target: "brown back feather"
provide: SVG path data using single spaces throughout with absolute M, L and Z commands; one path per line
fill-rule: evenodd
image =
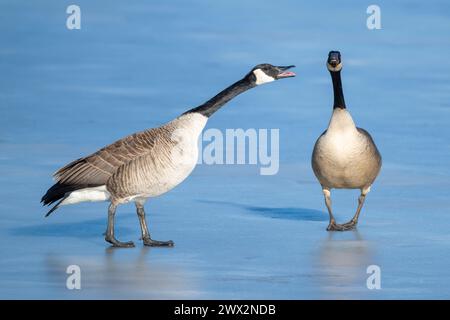
M 116 171 L 119 167 L 151 151 L 154 146 L 156 137 L 161 134 L 167 133 L 164 127 L 154 128 L 148 130 L 133 134 L 115 142 L 86 157 L 78 159 L 72 162 L 55 172 L 54 176 L 57 182 L 68 185 L 76 184 L 89 185 L 105 185 L 108 180 Z

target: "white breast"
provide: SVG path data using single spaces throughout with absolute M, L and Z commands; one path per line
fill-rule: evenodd
M 348 162 L 358 150 L 360 147 L 360 136 L 349 112 L 345 109 L 336 108 L 333 112 L 326 134 L 321 138 L 320 145 L 323 156 L 333 159 L 334 165 L 338 165 L 346 166 Z
M 145 193 L 131 197 L 127 201 L 137 198 L 141 198 L 156 197 L 169 191 L 175 187 L 188 177 L 196 166 L 198 159 L 198 139 L 207 122 L 208 118 L 198 113 L 191 113 L 180 116 L 167 125 L 173 129 L 170 139 L 175 142 L 169 151 L 169 157 L 168 162 L 153 171 L 153 176 L 148 180 L 147 189 Z
M 188 114 L 174 120 L 176 128 L 173 132 L 171 139 L 177 143 L 172 150 L 171 155 L 171 165 L 174 169 L 172 173 L 168 175 L 170 178 L 170 187 L 176 186 L 188 176 L 196 166 L 198 159 L 198 155 L 199 137 L 207 122 L 208 118 L 198 113 L 194 113 Z

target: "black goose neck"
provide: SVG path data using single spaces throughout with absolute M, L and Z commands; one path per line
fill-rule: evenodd
M 209 100 L 203 104 L 187 111 L 185 114 L 190 113 L 199 113 L 207 117 L 209 117 L 213 114 L 229 101 L 238 95 L 256 86 L 256 84 L 251 80 L 251 76 L 246 76 L 246 77 L 238 81 L 225 89 Z
M 332 77 L 334 96 L 334 103 L 333 107 L 334 109 L 338 108 L 345 109 L 346 107 L 343 93 L 341 77 L 341 71 L 330 71 L 331 77 Z

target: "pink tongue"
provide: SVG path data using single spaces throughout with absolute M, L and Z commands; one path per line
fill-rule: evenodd
M 281 73 L 280 76 L 284 76 L 285 77 L 289 76 L 293 76 L 297 75 L 295 73 L 290 71 L 288 71 Z

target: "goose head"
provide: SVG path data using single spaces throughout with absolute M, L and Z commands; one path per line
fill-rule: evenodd
M 342 66 L 341 55 L 339 51 L 330 51 L 328 56 L 327 63 L 327 67 L 330 72 L 337 72 L 341 70 L 342 68 Z
M 260 64 L 254 67 L 248 75 L 250 79 L 255 85 L 259 85 L 281 79 L 285 78 L 294 77 L 295 73 L 288 70 L 296 66 L 293 65 L 285 66 L 274 66 L 265 62 L 264 64 Z

